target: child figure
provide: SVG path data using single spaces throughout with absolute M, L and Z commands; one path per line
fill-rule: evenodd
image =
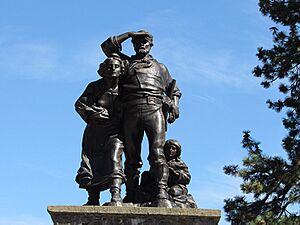
M 192 196 L 193 195 L 188 194 L 188 190 L 186 186 L 190 183 L 191 177 L 190 172 L 189 174 L 188 168 L 182 159 L 180 158 L 181 154 L 181 146 L 178 140 L 170 139 L 165 142 L 164 148 L 164 152 L 169 169 L 169 174 L 168 185 L 169 189 L 168 192 L 171 198 L 173 203 L 175 203 L 176 207 L 183 208 L 197 208 L 197 206 Z

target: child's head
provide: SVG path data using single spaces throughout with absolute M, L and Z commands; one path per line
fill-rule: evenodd
M 177 140 L 173 139 L 170 139 L 166 141 L 164 147 L 164 153 L 167 161 L 180 157 L 181 153 L 181 146 L 179 142 Z

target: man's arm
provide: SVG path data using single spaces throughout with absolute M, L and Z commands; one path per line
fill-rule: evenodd
M 128 39 L 131 38 L 141 35 L 145 35 L 145 32 L 128 32 L 115 36 L 110 37 L 105 41 L 101 44 L 101 48 L 106 56 L 109 57 L 114 53 L 118 54 L 121 58 L 122 59 L 128 59 L 129 57 L 121 52 L 122 50 L 122 46 L 121 44 Z
M 168 116 L 167 121 L 168 119 L 168 123 L 173 123 L 178 117 L 179 119 L 179 100 L 181 96 L 181 93 L 179 89 L 176 84 L 175 80 L 171 77 L 166 67 L 162 64 L 160 64 L 162 69 L 164 78 L 165 86 L 166 87 L 165 94 L 169 97 L 171 101 L 169 105 L 169 109 Z
M 124 55 L 121 53 L 122 47 L 122 45 L 121 44 L 130 37 L 129 33 L 131 32 L 126 32 L 126 33 L 116 36 L 114 36 L 110 37 L 101 44 L 101 48 L 104 53 L 107 57 L 109 57 L 114 53 L 118 54 L 121 58 L 121 54 Z

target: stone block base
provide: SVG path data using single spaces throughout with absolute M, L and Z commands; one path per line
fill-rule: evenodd
M 55 225 L 217 225 L 219 221 L 221 213 L 221 210 L 197 209 L 164 208 L 134 207 L 125 207 L 103 206 L 48 206 L 48 211 Z

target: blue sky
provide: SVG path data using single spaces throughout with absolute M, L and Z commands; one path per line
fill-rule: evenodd
M 182 157 L 189 167 L 193 178 L 188 189 L 194 196 L 200 208 L 223 209 L 223 199 L 239 194 L 239 179 L 228 177 L 221 171 L 224 165 L 240 163 L 246 152 L 241 147 L 242 131 L 251 130 L 254 137 L 262 142 L 262 147 L 266 153 L 284 155 L 281 149 L 281 140 L 285 133 L 281 124 L 282 115 L 275 113 L 267 108 L 265 102 L 269 98 L 273 99 L 277 97 L 276 87 L 266 91 L 259 85 L 260 81 L 252 76 L 251 70 L 258 62 L 255 55 L 257 47 L 262 46 L 267 47 L 271 46 L 271 35 L 268 29 L 273 23 L 259 13 L 256 0 L 240 1 L 236 0 L 200 1 L 153 1 L 146 3 L 139 1 L 57 1 L 12 0 L 0 2 L 0 91 L 2 98 L 0 122 L 0 146 L 2 153 L 0 168 L 3 173 L 0 191 L 0 225 L 50 225 L 51 220 L 46 210 L 47 205 L 82 205 L 86 200 L 86 192 L 77 187 L 74 178 L 80 162 L 81 138 L 85 124 L 75 112 L 74 103 L 89 82 L 98 79 L 96 69 L 105 58 L 98 45 L 109 36 L 129 31 L 148 30 L 154 35 L 154 43 L 152 55 L 167 66 L 183 93 L 180 104 L 181 112 L 180 119 L 169 127 L 168 138 L 176 138 L 182 143 L 183 149 Z M 148 169 L 147 156 L 147 140 L 143 144 L 144 170 Z M 134 54 L 129 40 L 124 46 L 124 53 Z M 104 192 L 101 202 L 109 201 L 109 195 Z M 221 224 L 229 224 L 222 213 Z

